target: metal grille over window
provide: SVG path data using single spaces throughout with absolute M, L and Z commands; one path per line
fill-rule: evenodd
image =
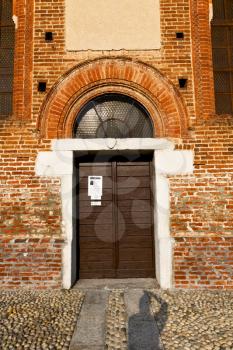
M 213 62 L 214 72 L 216 112 L 219 114 L 233 114 L 233 0 L 213 0 L 213 10 L 212 33 Z
M 153 127 L 148 113 L 142 105 L 133 99 L 124 95 L 110 94 L 100 96 L 92 100 L 85 105 L 77 117 L 74 129 L 74 137 L 79 138 L 144 138 L 153 137 Z
M 13 82 L 14 60 L 14 36 L 15 31 L 14 24 L 12 18 L 12 6 L 13 8 L 12 0 L 0 0 L 0 116 L 6 116 L 12 114 L 12 104 Z

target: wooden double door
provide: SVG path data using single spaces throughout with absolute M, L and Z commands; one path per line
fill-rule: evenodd
M 79 278 L 115 278 L 154 277 L 155 273 L 154 260 L 153 198 L 151 156 L 131 157 L 134 159 L 118 157 L 109 158 L 104 157 L 82 160 L 78 162 L 78 204 L 77 208 L 78 212 L 78 224 Z M 88 176 L 97 176 L 102 177 L 102 181 L 103 193 L 100 201 L 93 201 L 88 194 Z

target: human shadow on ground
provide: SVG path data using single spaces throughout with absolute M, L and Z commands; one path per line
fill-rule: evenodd
M 164 327 L 166 323 L 168 316 L 168 304 L 164 300 L 153 293 L 145 291 L 139 302 L 139 312 L 130 317 L 128 321 L 128 350 L 162 350 L 163 348 L 162 344 L 160 340 L 160 334 Z M 154 315 L 150 312 L 150 298 L 154 298 L 160 305 L 159 311 Z

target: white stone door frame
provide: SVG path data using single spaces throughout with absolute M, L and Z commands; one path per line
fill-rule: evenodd
M 74 272 L 75 266 L 72 267 L 72 253 L 75 240 L 73 220 L 73 187 L 74 153 L 94 152 L 109 151 L 117 151 L 121 152 L 132 151 L 154 151 L 154 166 L 155 170 L 154 185 L 154 231 L 155 253 L 156 278 L 162 289 L 173 288 L 173 240 L 170 234 L 170 204 L 169 181 L 166 176 L 190 174 L 193 172 L 193 152 L 185 150 L 181 151 L 174 150 L 174 143 L 166 139 L 161 138 L 129 139 L 106 139 L 66 139 L 52 140 L 52 152 L 39 152 L 37 157 L 35 170 L 37 176 L 52 177 L 60 177 L 61 181 L 62 221 L 62 230 L 65 241 L 63 249 L 62 266 L 62 280 L 63 288 L 70 289 L 74 281 Z

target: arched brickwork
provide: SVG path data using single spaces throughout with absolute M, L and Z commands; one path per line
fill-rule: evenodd
M 72 137 L 72 131 L 74 122 L 77 115 L 82 106 L 94 97 L 102 94 L 111 92 L 120 93 L 131 96 L 145 106 L 150 114 L 154 124 L 155 136 L 164 137 L 180 137 L 185 135 L 187 130 L 187 111 L 182 99 L 177 89 L 172 85 L 170 81 L 154 68 L 141 62 L 120 58 L 101 58 L 78 65 L 64 75 L 51 90 L 47 96 L 42 106 L 38 121 L 38 128 L 40 129 L 42 137 L 51 138 L 65 138 Z

